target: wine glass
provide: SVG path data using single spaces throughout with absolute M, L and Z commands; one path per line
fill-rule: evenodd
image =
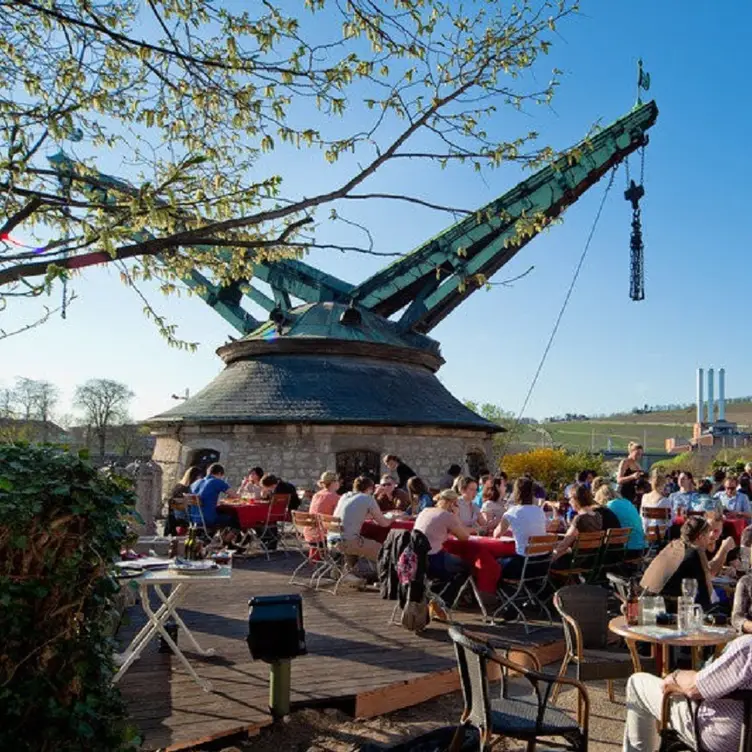
M 687 579 L 683 579 L 681 584 L 683 597 L 690 598 L 693 602 L 696 598 L 698 590 L 698 584 L 696 579 L 685 578 Z

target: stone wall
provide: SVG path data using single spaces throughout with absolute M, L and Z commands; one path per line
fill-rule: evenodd
M 464 467 L 467 453 L 481 451 L 491 462 L 491 435 L 485 432 L 431 427 L 410 427 L 287 425 L 280 426 L 256 425 L 194 425 L 171 429 L 161 428 L 153 431 L 157 438 L 153 459 L 163 468 L 163 488 L 166 495 L 182 474 L 191 452 L 200 449 L 218 450 L 230 484 L 237 485 L 250 467 L 258 465 L 303 488 L 313 488 L 316 480 L 324 470 L 336 470 L 336 454 L 348 450 L 369 450 L 379 454 L 396 453 L 431 485 L 435 485 L 451 463 L 456 463 Z

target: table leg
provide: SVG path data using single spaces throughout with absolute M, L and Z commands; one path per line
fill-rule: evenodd
M 166 610 L 161 620 L 157 618 L 157 614 L 162 610 L 161 606 L 156 612 L 151 609 L 147 592 L 142 604 L 145 612 L 157 631 L 180 661 L 191 676 L 206 692 L 212 691 L 211 683 L 200 678 L 178 646 L 173 640 L 163 625 L 169 616 L 174 614 L 173 608 L 179 601 L 179 595 L 184 588 L 184 583 L 176 585 L 165 603 Z M 142 586 L 146 591 L 146 583 Z
M 661 671 L 660 675 L 663 677 L 667 676 L 670 671 L 670 652 L 669 654 L 670 646 L 663 642 L 660 646 L 661 652 Z
M 625 642 L 629 650 L 632 660 L 634 672 L 637 673 L 642 672 L 642 668 L 641 659 L 638 651 L 637 650 L 637 641 L 625 638 Z
M 692 666 L 693 670 L 698 671 L 700 667 L 702 659 L 702 652 L 700 646 L 692 646 L 691 648 Z
M 142 607 L 147 614 L 147 623 L 133 639 L 120 658 L 121 662 L 119 669 L 113 678 L 113 683 L 117 683 L 131 666 L 139 657 L 150 640 L 154 637 L 157 632 L 156 623 L 168 612 L 169 607 L 166 603 L 158 609 L 153 619 L 146 610 L 146 604 L 148 600 L 148 589 L 144 583 L 139 583 L 139 593 L 142 603 Z
M 214 656 L 216 651 L 213 649 L 204 649 L 200 646 L 192 633 L 185 624 L 177 612 L 177 608 L 183 600 L 181 585 L 177 585 L 172 591 L 169 596 L 165 596 L 161 586 L 155 586 L 155 592 L 160 599 L 167 608 L 171 617 L 177 624 L 182 631 L 184 635 L 190 642 L 196 652 L 203 656 Z M 161 611 L 162 607 L 156 612 L 157 614 Z M 162 621 L 166 622 L 167 618 Z

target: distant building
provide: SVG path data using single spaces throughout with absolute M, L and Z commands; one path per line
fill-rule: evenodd
M 65 429 L 52 422 L 32 419 L 0 418 L 0 441 L 24 441 L 34 443 L 69 443 L 71 436 Z

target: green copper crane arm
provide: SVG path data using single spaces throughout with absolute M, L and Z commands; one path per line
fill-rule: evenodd
M 541 170 L 502 196 L 428 241 L 406 256 L 357 286 L 352 292 L 355 302 L 387 318 L 408 305 L 400 320 L 401 329 L 427 333 L 475 290 L 503 266 L 530 240 L 553 219 L 558 216 L 606 173 L 647 141 L 646 132 L 656 121 L 658 110 L 655 102 L 648 102 L 570 150 L 553 164 Z

